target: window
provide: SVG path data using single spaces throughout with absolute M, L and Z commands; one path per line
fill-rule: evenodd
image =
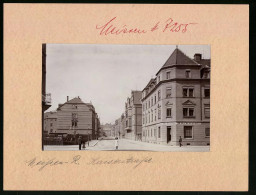
M 166 79 L 170 79 L 170 72 L 166 72 Z
M 50 132 L 51 134 L 53 131 L 53 129 L 51 129 Z
M 167 108 L 166 112 L 166 116 L 167 118 L 172 117 L 172 109 L 171 108 Z
M 158 119 L 161 119 L 161 107 L 159 107 L 158 110 Z
M 193 135 L 192 130 L 192 126 L 184 126 L 184 138 L 188 139 L 192 139 L 193 138 L 192 133 Z
M 157 117 L 156 110 L 155 108 L 155 110 L 155 122 Z
M 205 128 L 205 137 L 210 137 L 210 128 Z
M 169 97 L 171 97 L 171 88 L 166 88 L 166 95 L 167 99 Z
M 210 96 L 210 89 L 204 89 L 204 94 L 206 98 L 209 98 Z
M 191 71 L 190 70 L 186 70 L 185 73 L 185 77 L 187 78 L 191 78 Z
M 162 100 L 161 99 L 161 91 L 159 89 L 158 94 L 158 101 Z
M 209 72 L 205 72 L 203 75 L 203 78 L 209 78 Z
M 151 99 L 151 106 L 153 106 L 153 96 Z
M 158 138 L 162 137 L 161 136 L 160 126 L 159 128 L 158 126 Z
M 207 104 L 204 109 L 205 117 L 206 118 L 210 118 L 210 108 Z
M 151 138 L 153 136 L 153 132 L 151 128 Z
M 156 129 L 154 129 L 154 137 L 156 137 Z
M 155 105 L 156 103 L 156 95 L 154 96 L 155 100 Z
M 183 90 L 183 97 L 194 97 L 194 88 L 188 87 L 184 87 Z
M 72 113 L 72 127 L 77 127 L 78 119 L 78 117 L 77 113 Z
M 194 117 L 194 108 L 183 108 L 183 117 Z
M 72 106 L 73 109 L 77 109 L 77 107 L 74 103 Z
M 153 110 L 151 110 L 152 115 L 151 113 L 152 118 L 151 116 L 151 122 L 153 122 Z
M 53 123 L 50 123 L 50 126 L 53 126 Z
M 148 108 L 150 108 L 150 99 L 148 102 Z
M 158 82 L 160 82 L 160 74 L 158 77 Z

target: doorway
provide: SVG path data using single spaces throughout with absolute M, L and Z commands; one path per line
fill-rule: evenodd
M 171 142 L 172 137 L 171 136 L 171 126 L 167 126 L 167 144 L 170 140 Z

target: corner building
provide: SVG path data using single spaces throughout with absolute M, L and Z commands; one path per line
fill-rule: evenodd
M 202 54 L 195 54 L 193 60 L 187 56 L 180 50 L 177 47 L 166 62 L 156 74 L 156 78 L 150 80 L 146 87 L 143 89 L 142 96 L 142 108 L 143 112 L 142 121 L 143 125 L 142 130 L 142 141 L 159 144 L 164 144 L 176 146 L 179 145 L 179 139 L 181 135 L 183 145 L 192 145 L 196 146 L 201 145 L 210 145 L 210 59 L 202 59 Z

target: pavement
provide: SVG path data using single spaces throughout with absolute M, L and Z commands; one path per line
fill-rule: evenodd
M 89 142 L 89 146 L 88 148 L 88 143 L 85 144 L 86 148 L 81 150 L 89 151 L 161 151 L 192 152 L 209 152 L 210 150 L 210 146 L 181 146 L 183 147 L 175 146 L 171 146 L 156 144 L 137 141 L 126 139 L 119 139 L 119 145 L 118 150 L 115 149 L 115 140 L 111 139 L 107 139 L 109 140 L 93 140 Z M 59 146 L 51 145 L 47 145 L 49 146 L 44 146 L 44 150 L 52 151 L 56 151 L 65 150 L 63 151 L 72 150 L 78 150 L 80 146 L 76 145 L 57 145 Z

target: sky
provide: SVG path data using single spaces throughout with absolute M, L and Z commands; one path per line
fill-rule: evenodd
M 115 120 L 118 119 L 125 110 L 125 102 L 131 95 L 131 90 L 143 90 L 151 78 L 155 78 L 155 75 L 164 64 L 176 47 L 176 45 L 111 45 L 107 44 L 103 45 L 89 44 L 47 44 L 46 49 L 46 92 L 51 93 L 52 105 L 47 111 L 53 111 L 57 109 L 58 104 L 66 102 L 68 95 L 69 100 L 78 96 L 86 103 L 92 103 L 100 118 L 101 123 L 114 123 Z M 178 48 L 192 59 L 195 53 L 201 53 L 204 59 L 210 59 L 210 45 L 178 45 Z

